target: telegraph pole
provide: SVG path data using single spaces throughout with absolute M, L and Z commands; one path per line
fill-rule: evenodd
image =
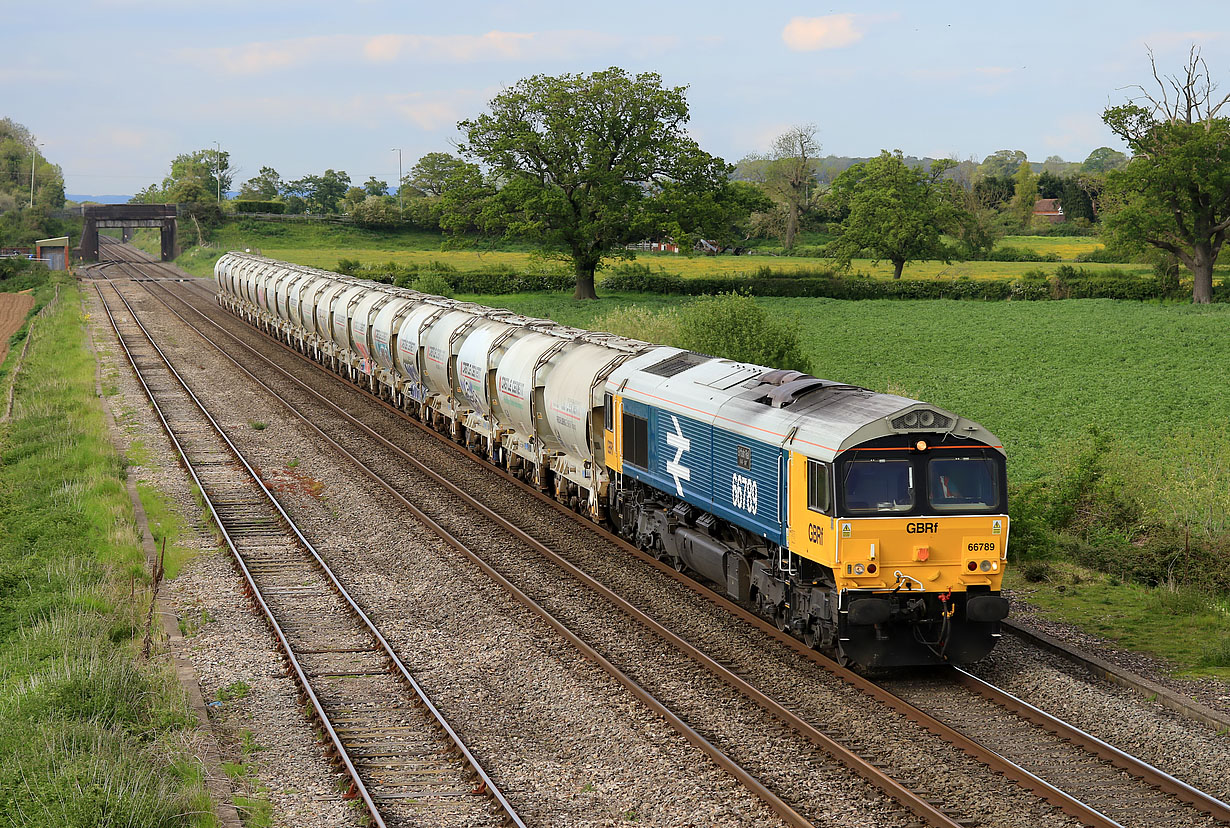
M 221 180 L 220 176 L 221 172 L 221 155 L 220 144 L 218 141 L 214 141 L 216 147 L 215 168 L 215 172 L 217 184 L 217 195 L 219 206 L 221 203 Z
M 31 181 L 30 188 L 29 207 L 32 208 L 35 189 L 35 171 L 38 154 L 37 151 L 37 147 L 42 145 L 35 144 L 31 149 Z
M 399 212 L 403 209 L 402 186 L 402 150 L 399 148 L 392 148 L 391 151 L 397 152 L 399 160 L 398 193 Z

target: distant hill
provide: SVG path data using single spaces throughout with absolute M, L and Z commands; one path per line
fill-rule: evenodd
M 126 204 L 133 197 L 130 195 L 94 195 L 66 194 L 66 199 L 79 203 L 82 203 L 87 201 L 105 204 Z

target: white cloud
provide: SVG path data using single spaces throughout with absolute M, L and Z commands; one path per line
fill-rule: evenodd
M 437 36 L 389 34 L 373 37 L 364 44 L 363 51 L 364 57 L 373 61 L 393 61 L 406 54 L 412 58 L 466 63 L 482 60 L 521 59 L 531 55 L 541 54 L 544 48 L 552 51 L 566 40 L 560 36 L 568 33 L 523 33 L 492 31 L 478 36 L 468 35 Z M 593 33 L 582 33 L 591 37 Z
M 534 60 L 588 56 L 600 51 L 642 54 L 662 53 L 677 46 L 678 38 L 658 35 L 628 37 L 587 30 L 553 30 L 540 32 L 515 32 L 491 31 L 478 35 L 426 35 L 390 33 L 371 36 L 334 35 L 249 43 L 238 46 L 183 50 L 180 55 L 201 65 L 235 75 L 255 75 L 307 64 L 340 63 L 388 63 L 400 61 L 462 64 L 484 62 Z
M 808 18 L 800 17 L 792 18 L 782 30 L 781 37 L 786 46 L 794 51 L 814 51 L 841 48 L 852 44 L 862 39 L 864 35 L 860 22 L 866 22 L 866 18 L 850 13 L 845 13 L 819 17 Z

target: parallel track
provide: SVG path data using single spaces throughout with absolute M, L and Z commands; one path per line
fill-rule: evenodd
M 186 306 L 282 375 L 299 385 L 331 410 L 453 495 L 518 541 L 554 563 L 584 587 L 606 600 L 619 613 L 634 620 L 713 676 L 765 710 L 769 715 L 876 787 L 923 824 L 940 828 L 966 828 L 970 823 L 945 813 L 925 795 L 912 791 L 878 766 L 876 756 L 862 757 L 723 666 L 612 591 L 371 428 L 362 423 L 317 392 L 300 384 L 294 377 L 239 340 L 187 302 Z M 517 601 L 537 615 L 681 734 L 777 813 L 789 826 L 812 826 L 810 820 L 685 721 L 683 717 L 638 684 L 634 678 L 574 632 L 487 560 L 486 556 L 413 503 L 403 491 L 320 428 L 315 419 L 305 416 L 297 407 L 164 301 L 171 313 L 217 348 L 218 352 L 280 402 L 293 414 L 449 545 L 463 554 Z M 152 296 L 162 286 L 157 279 L 139 282 Z M 174 292 L 164 294 L 182 301 Z
M 350 779 L 346 797 L 361 800 L 375 826 L 450 824 L 525 826 L 517 813 L 367 617 L 166 357 L 114 281 L 107 286 L 123 307 L 115 311 L 99 283 L 94 285 L 122 348 L 189 474 L 198 486 L 253 600 L 269 626 L 288 670 L 300 688 L 300 699 L 325 734 L 328 754 Z
M 599 532 L 604 539 L 615 544 L 737 616 L 853 685 L 1036 793 L 1040 797 L 1089 825 L 1110 827 L 1122 824 L 1112 816 L 1113 809 L 1103 803 L 1101 812 L 984 746 L 856 674 L 839 667 L 764 621 L 691 579 L 677 574 L 673 570 L 605 532 Z M 1179 800 L 1193 807 L 1190 817 L 1202 812 L 1222 822 L 1230 823 L 1230 809 L 1224 804 L 1126 754 L 1111 747 L 965 673 L 955 679 L 970 690 L 994 702 L 1021 720 L 1033 722 L 1040 730 L 1058 734 L 1060 739 L 1070 741 L 1110 764 L 1174 797 L 1164 802 L 1162 814 L 1167 803 L 1174 806 L 1173 815 L 1179 816 L 1187 806 L 1179 804 Z M 538 492 L 505 475 L 510 483 L 552 505 L 589 530 L 597 531 L 597 527 Z M 263 360 L 267 360 L 178 294 L 165 291 Z M 375 397 L 359 386 L 331 374 L 338 381 L 358 390 L 408 421 L 422 427 L 420 423 Z M 364 425 L 354 422 L 361 428 L 396 452 L 404 452 Z M 425 427 L 425 432 L 455 449 L 456 445 Z M 310 360 L 272 337 L 267 337 L 314 366 Z M 499 474 L 504 474 L 483 463 L 484 468 Z M 462 455 L 473 462 L 480 462 L 462 451 Z M 1129 824 L 1135 820 L 1120 816 Z M 201 285 L 192 282 L 193 287 L 203 289 Z M 273 367 L 290 377 L 282 368 Z M 325 399 L 325 404 L 338 408 Z M 525 534 L 513 526 L 513 531 Z M 480 504 L 477 508 L 488 511 Z M 572 566 L 563 561 L 565 568 Z

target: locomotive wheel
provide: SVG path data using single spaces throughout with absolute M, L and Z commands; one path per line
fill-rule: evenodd
M 782 632 L 789 632 L 790 626 L 790 615 L 788 610 L 784 607 L 779 607 L 774 610 L 773 619 L 775 626 Z
M 804 643 L 810 648 L 817 649 L 817 645 L 821 638 L 819 632 L 813 624 L 808 624 L 805 629 L 803 635 Z

